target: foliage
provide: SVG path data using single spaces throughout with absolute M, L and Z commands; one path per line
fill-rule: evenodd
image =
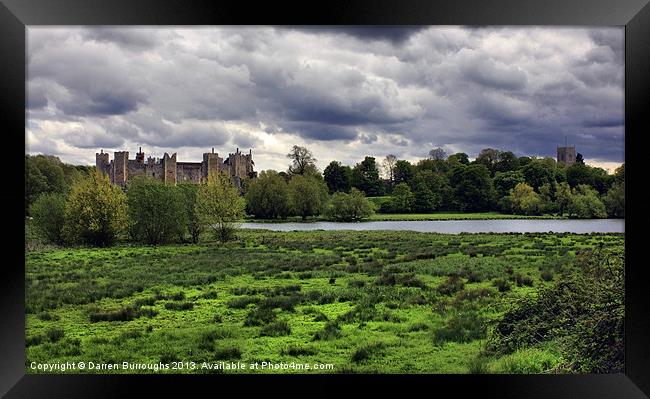
M 287 156 L 292 162 L 288 170 L 289 175 L 303 175 L 317 172 L 317 169 L 315 165 L 316 160 L 310 150 L 304 147 L 294 145 L 291 150 L 287 155 Z
M 156 245 L 167 242 L 171 239 L 181 236 L 185 229 L 187 215 L 184 205 L 185 196 L 174 186 L 166 185 L 162 181 L 146 177 L 138 177 L 129 182 L 127 193 L 128 210 L 131 222 L 130 229 L 131 235 L 137 240 L 145 242 L 151 245 Z
M 518 183 L 512 191 L 510 195 L 510 201 L 513 212 L 517 214 L 533 215 L 540 214 L 542 210 L 542 201 L 539 195 L 534 191 L 532 187 L 525 183 Z
M 327 187 L 320 175 L 311 174 L 305 176 L 297 175 L 292 177 L 288 185 L 288 195 L 292 213 L 300 216 L 303 220 L 310 216 L 319 215 L 325 206 L 328 198 L 327 191 Z
M 409 161 L 403 160 L 399 160 L 395 162 L 394 173 L 394 185 L 401 183 L 405 183 L 409 184 L 415 173 L 414 167 Z
M 492 208 L 495 197 L 495 193 L 489 171 L 483 164 L 473 164 L 461 170 L 458 176 L 458 183 L 455 188 L 456 199 L 459 203 L 460 210 L 464 212 L 469 212 L 484 211 Z
M 30 213 L 34 219 L 34 224 L 41 234 L 50 242 L 56 244 L 63 244 L 63 231 L 65 220 L 66 199 L 62 194 L 56 193 L 42 193 L 31 206 Z
M 363 161 L 355 165 L 352 171 L 352 186 L 364 192 L 368 196 L 378 196 L 382 195 L 384 190 L 382 181 L 380 180 L 378 167 L 377 166 L 374 157 L 366 156 Z
M 624 182 L 616 182 L 603 198 L 603 202 L 605 206 L 608 216 L 618 218 L 625 218 L 625 186 Z
M 355 188 L 352 188 L 350 195 L 339 191 L 333 194 L 326 208 L 325 213 L 326 217 L 331 220 L 342 221 L 357 221 L 370 217 L 374 212 L 374 207 L 372 203 L 366 199 L 363 193 Z
M 216 237 L 223 243 L 232 239 L 236 230 L 238 222 L 244 217 L 245 203 L 244 199 L 240 196 L 237 189 L 230 181 L 228 176 L 224 173 L 213 173 L 208 176 L 207 182 L 201 184 L 197 193 L 195 209 L 201 223 L 209 227 L 214 232 Z
M 410 188 L 406 183 L 403 182 L 396 185 L 389 200 L 382 204 L 381 211 L 389 213 L 407 213 L 411 211 L 415 202 L 415 197 Z
M 71 188 L 66 207 L 63 233 L 67 241 L 103 246 L 112 244 L 117 238 L 128 226 L 128 213 L 126 196 L 120 187 L 111 185 L 108 177 L 95 172 L 91 177 L 77 180 Z
M 596 190 L 586 185 L 580 185 L 572 191 L 572 196 L 571 201 L 567 208 L 567 210 L 570 216 L 578 218 L 603 218 L 607 217 L 607 212 L 605 206 L 600 199 Z
M 350 191 L 352 178 L 352 169 L 348 166 L 342 166 L 340 162 L 332 161 L 325 169 L 323 173 L 324 179 L 327 185 L 330 194 L 340 191 L 346 193 Z
M 192 243 L 198 243 L 199 238 L 203 230 L 203 226 L 199 217 L 196 211 L 196 200 L 199 187 L 196 184 L 182 183 L 177 186 L 183 198 L 182 200 L 185 212 L 186 230 L 190 233 Z
M 286 181 L 275 171 L 269 170 L 267 171 L 262 171 L 257 178 L 250 185 L 245 197 L 247 210 L 251 214 L 258 218 L 269 219 L 282 217 L 283 218 L 289 214 L 289 192 Z

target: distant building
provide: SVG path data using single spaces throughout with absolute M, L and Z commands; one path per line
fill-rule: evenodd
M 98 171 L 109 176 L 111 182 L 117 185 L 124 186 L 132 179 L 138 176 L 146 176 L 161 180 L 166 183 L 173 184 L 185 182 L 198 184 L 206 180 L 210 172 L 219 171 L 226 171 L 235 185 L 240 188 L 242 180 L 246 178 L 255 178 L 257 174 L 253 169 L 252 150 L 247 154 L 243 154 L 237 149 L 236 153 L 230 153 L 225 161 L 215 153 L 213 148 L 211 153 L 203 153 L 203 162 L 177 162 L 176 153 L 169 156 L 166 152 L 161 159 L 148 158 L 145 163 L 145 155 L 140 147 L 135 159 L 129 159 L 129 151 L 114 152 L 114 159 L 109 161 L 109 153 L 96 153 L 96 166 Z
M 570 147 L 566 146 L 564 147 L 557 147 L 557 162 L 569 166 L 576 162 L 576 150 L 575 146 Z

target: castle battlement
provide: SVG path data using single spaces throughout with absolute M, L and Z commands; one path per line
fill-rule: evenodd
M 117 185 L 124 186 L 132 179 L 139 176 L 145 176 L 160 180 L 169 184 L 175 184 L 184 182 L 197 184 L 206 181 L 210 173 L 226 171 L 229 175 L 234 184 L 241 188 L 242 179 L 249 178 L 255 178 L 257 174 L 253 169 L 252 150 L 247 154 L 240 153 L 238 148 L 234 154 L 230 153 L 225 161 L 213 150 L 209 153 L 204 153 L 202 162 L 178 162 L 176 153 L 170 154 L 164 153 L 162 158 L 154 158 L 150 156 L 145 160 L 145 155 L 140 146 L 135 159 L 129 159 L 129 151 L 118 151 L 113 153 L 113 160 L 109 160 L 109 154 L 104 152 L 96 153 L 96 167 L 99 172 L 109 176 L 111 182 Z

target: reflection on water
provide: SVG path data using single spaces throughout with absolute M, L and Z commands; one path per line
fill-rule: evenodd
M 537 232 L 598 233 L 624 233 L 624 219 L 591 219 L 585 220 L 543 219 L 525 220 L 527 219 L 501 220 L 456 220 L 434 221 L 376 221 L 349 223 L 337 222 L 289 223 L 259 223 L 247 222 L 242 224 L 242 228 L 257 229 L 266 229 L 276 231 L 287 231 L 334 230 L 405 230 L 421 232 L 430 232 L 456 234 L 464 232 L 469 233 L 503 233 L 512 232 L 516 233 Z

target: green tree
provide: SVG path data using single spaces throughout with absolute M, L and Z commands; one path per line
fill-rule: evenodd
M 495 194 L 490 173 L 486 166 L 482 164 L 473 164 L 459 170 L 458 183 L 455 187 L 455 197 L 459 204 L 460 210 L 464 212 L 476 212 L 485 211 L 491 209 L 495 198 Z
M 394 172 L 394 184 L 396 185 L 403 182 L 409 184 L 415 173 L 415 169 L 413 165 L 409 162 L 405 160 L 398 160 L 395 165 Z
M 538 190 L 540 186 L 547 183 L 550 184 L 555 181 L 555 175 L 554 168 L 541 160 L 533 160 L 521 169 L 526 183 L 534 189 Z
M 187 223 L 187 215 L 184 205 L 184 196 L 177 187 L 164 184 L 161 180 L 145 177 L 138 177 L 129 182 L 127 190 L 127 197 L 128 211 L 131 222 L 130 227 L 131 236 L 135 239 L 152 245 L 156 245 L 167 242 L 172 238 L 182 236 Z
M 610 217 L 621 218 L 625 217 L 625 182 L 616 182 L 603 198 L 603 202 L 606 208 L 607 213 Z
M 470 164 L 469 158 L 467 154 L 465 153 L 455 153 L 457 154 L 450 155 L 447 159 L 448 163 L 452 166 L 459 164 L 466 165 L 466 166 Z
M 413 210 L 419 212 L 431 212 L 438 208 L 442 201 L 441 191 L 442 193 L 443 178 L 439 175 L 429 170 L 425 170 L 417 173 L 413 179 L 411 184 L 413 193 L 415 198 L 413 206 Z
M 271 218 L 283 218 L 287 216 L 289 212 L 289 197 L 287 184 L 283 177 L 273 170 L 267 170 L 260 173 L 257 179 L 252 182 L 245 197 L 248 212 L 258 218 L 268 219 Z
M 540 214 L 542 207 L 542 201 L 539 195 L 534 191 L 532 187 L 525 183 L 518 183 L 512 191 L 510 195 L 510 201 L 513 212 L 518 214 L 533 215 Z
M 587 185 L 578 185 L 573 191 L 571 202 L 567 209 L 570 217 L 581 218 L 603 218 L 607 217 L 607 212 L 605 206 L 600 199 L 596 190 Z
M 349 192 L 351 187 L 352 173 L 352 169 L 348 166 L 342 166 L 340 162 L 336 161 L 332 161 L 324 170 L 324 179 L 328 187 L 330 194 L 338 191 L 345 192 Z
M 564 215 L 564 213 L 568 211 L 569 206 L 571 203 L 573 194 L 572 194 L 570 186 L 565 182 L 557 184 L 556 188 L 555 199 L 555 204 L 560 215 Z
M 303 220 L 310 216 L 319 215 L 323 210 L 328 198 L 327 187 L 323 179 L 318 175 L 312 175 L 303 176 L 299 175 L 293 176 L 288 185 L 289 201 L 292 212 L 297 215 L 301 216 Z
M 63 244 L 63 229 L 65 222 L 65 217 L 66 199 L 64 195 L 59 193 L 42 193 L 31 206 L 30 213 L 33 218 L 33 222 L 36 228 L 41 234 L 45 238 L 50 242 L 58 245 Z
M 112 244 L 117 238 L 120 233 L 124 232 L 129 223 L 126 196 L 120 187 L 112 186 L 107 176 L 96 173 L 89 177 L 77 180 L 71 188 L 68 198 L 65 215 L 65 222 L 63 232 L 65 239 L 71 242 L 78 242 L 93 245 L 104 246 Z
M 503 197 L 509 195 L 510 192 L 517 184 L 525 182 L 523 175 L 520 171 L 508 171 L 506 172 L 497 172 L 493 180 L 493 184 L 496 191 L 498 197 Z
M 383 194 L 384 190 L 383 183 L 379 177 L 379 172 L 374 157 L 366 156 L 362 162 L 354 166 L 352 173 L 352 186 L 364 192 L 368 196 L 379 196 Z
M 228 176 L 224 172 L 210 174 L 206 182 L 202 183 L 198 189 L 195 208 L 200 221 L 204 225 L 210 228 L 215 234 L 216 238 L 225 243 L 233 238 L 239 223 L 243 218 L 245 214 L 245 201 L 239 194 L 238 190 L 231 182 Z
M 513 153 L 508 151 L 498 153 L 498 159 L 495 166 L 495 170 L 498 172 L 505 172 L 514 171 L 518 169 L 519 165 L 519 161 L 517 157 Z
M 200 235 L 204 229 L 196 210 L 196 202 L 199 186 L 191 183 L 180 183 L 177 187 L 183 197 L 183 204 L 185 212 L 186 230 L 190 234 L 192 243 L 198 243 Z
M 415 201 L 415 197 L 408 185 L 405 183 L 398 183 L 395 187 L 391 196 L 390 200 L 386 201 L 382 206 L 382 211 L 392 213 L 407 213 L 412 211 Z
M 374 208 L 372 203 L 366 199 L 364 194 L 359 190 L 353 188 L 349 194 L 341 192 L 337 192 L 333 194 L 327 206 L 325 213 L 328 219 L 339 221 L 356 221 L 361 220 L 370 216 L 374 213 Z
M 573 189 L 579 185 L 588 185 L 593 186 L 594 182 L 593 174 L 590 167 L 582 163 L 575 163 L 566 169 L 566 173 L 567 181 Z
M 293 162 L 289 167 L 288 171 L 290 175 L 305 175 L 305 174 L 317 172 L 317 169 L 315 165 L 316 160 L 310 150 L 304 147 L 294 145 L 291 150 L 286 156 Z
M 495 174 L 497 163 L 499 161 L 500 151 L 490 148 L 486 148 L 481 151 L 473 163 L 485 165 L 488 170 L 489 170 L 491 174 Z

